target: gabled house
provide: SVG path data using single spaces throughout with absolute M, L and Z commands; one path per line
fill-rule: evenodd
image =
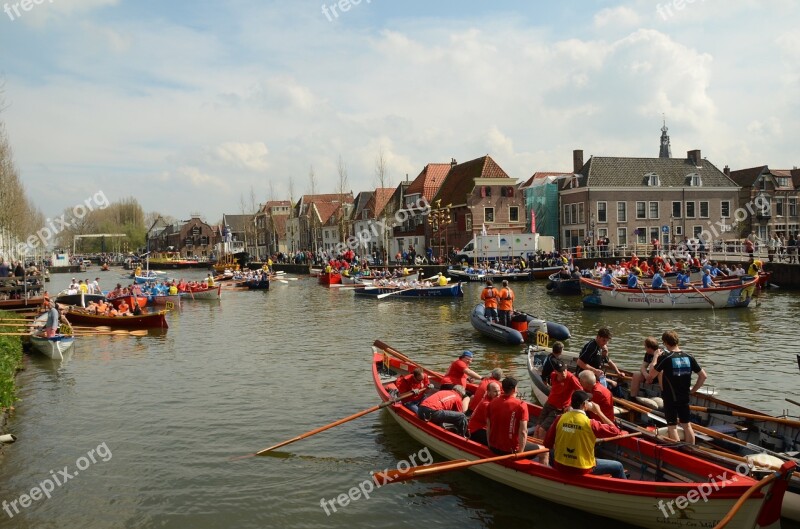
M 265 261 L 266 257 L 280 252 L 285 253 L 288 251 L 286 228 L 286 222 L 289 217 L 291 210 L 291 201 L 280 200 L 278 201 L 269 201 L 262 206 L 256 216 L 256 231 L 257 249 L 259 261 Z
M 459 164 L 454 161 L 445 179 L 433 200 L 434 204 L 450 207 L 450 222 L 443 230 L 447 247 L 463 247 L 477 234 L 499 234 L 520 233 L 525 229 L 524 200 L 522 194 L 518 192 L 516 179 L 511 178 L 489 155 Z
M 798 210 L 798 195 L 800 191 L 800 173 L 799 169 L 772 170 L 766 165 L 730 172 L 730 177 L 741 187 L 738 199 L 738 206 L 749 213 L 737 226 L 739 236 L 745 237 L 752 232 L 765 240 L 771 235 L 782 235 L 787 237 L 800 231 L 800 218 Z
M 352 225 L 352 235 L 356 237 L 359 242 L 360 250 L 358 254 L 363 257 L 372 256 L 379 262 L 382 258 L 388 233 L 384 228 L 388 223 L 384 211 L 396 188 L 377 188 L 373 191 L 361 193 L 369 197 L 366 203 L 361 208 L 354 211 Z M 390 231 L 391 225 L 386 228 Z
M 353 204 L 354 199 L 352 192 L 342 194 L 329 194 L 303 195 L 294 206 L 290 218 L 286 221 L 287 242 L 292 252 L 309 250 L 315 252 L 324 247 L 324 236 L 323 225 L 329 222 L 335 211 L 342 209 L 342 205 L 348 206 L 344 211 L 345 215 L 349 213 L 349 206 Z M 336 230 L 332 234 L 331 230 L 334 226 L 328 226 L 328 244 L 335 237 L 339 237 L 340 230 L 344 223 L 335 226 Z M 341 221 L 340 212 L 335 215 L 337 224 Z M 335 242 L 340 242 L 340 238 Z
M 418 254 L 424 256 L 428 247 L 435 247 L 435 256 L 446 255 L 446 247 L 444 242 L 443 227 L 440 231 L 439 215 L 445 215 L 446 206 L 440 206 L 436 214 L 438 222 L 432 222 L 431 211 L 433 198 L 439 190 L 452 166 L 451 163 L 428 163 L 411 183 L 405 191 L 403 213 L 403 221 L 395 231 L 395 235 L 414 245 Z
M 153 225 L 148 233 L 148 246 L 151 252 L 172 257 L 211 257 L 215 243 L 214 232 L 211 226 L 204 222 L 199 215 L 193 215 L 191 219 L 183 223 L 157 226 L 158 221 Z
M 592 157 L 584 164 L 582 150 L 574 150 L 573 155 L 573 174 L 562 180 L 559 193 L 561 217 L 561 247 L 594 246 L 599 237 L 608 237 L 611 251 L 615 246 L 624 251 L 649 252 L 653 238 L 664 247 L 688 239 L 704 238 L 706 243 L 732 237 L 733 212 L 738 202 L 739 186 L 712 163 L 702 157 L 700 150 L 688 151 L 685 158 Z

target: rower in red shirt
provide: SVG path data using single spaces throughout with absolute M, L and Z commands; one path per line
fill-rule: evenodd
M 613 421 L 614 417 L 613 397 L 610 391 L 603 385 L 597 382 L 596 376 L 593 371 L 588 370 L 584 370 L 578 376 L 583 390 L 592 396 L 592 402 L 598 405 L 605 416 Z M 600 418 L 589 409 L 588 416 L 593 419 L 600 420 Z
M 483 400 L 489 384 L 493 382 L 501 383 L 503 376 L 503 370 L 500 368 L 494 368 L 488 377 L 482 379 L 479 385 L 469 403 L 469 412 L 474 412 Z
M 558 415 L 569 406 L 570 400 L 573 392 L 582 389 L 580 382 L 576 376 L 567 370 L 566 364 L 559 360 L 555 363 L 553 372 L 551 374 L 551 387 L 548 398 L 539 415 L 534 435 L 541 440 Z
M 527 443 L 527 423 L 529 418 L 527 404 L 516 397 L 517 380 L 513 377 L 506 377 L 502 383 L 503 394 L 490 402 L 487 411 L 486 431 L 490 450 L 498 455 L 502 455 L 537 449 L 538 445 Z
M 460 385 L 455 385 L 453 389 L 441 390 L 423 400 L 419 406 L 417 415 L 421 420 L 430 421 L 440 426 L 447 422 L 455 425 L 458 431 L 463 437 L 467 437 L 467 421 L 466 416 L 463 412 L 464 408 L 464 404 L 463 400 L 466 396 L 466 391 L 464 387 Z
M 486 430 L 487 414 L 489 405 L 494 399 L 500 395 L 501 389 L 500 382 L 493 379 L 488 379 L 487 389 L 485 393 L 485 397 L 476 408 L 469 419 L 468 428 L 470 440 L 477 442 L 484 445 L 488 446 L 488 442 Z
M 416 367 L 411 374 L 400 377 L 394 383 L 400 395 L 415 390 L 419 390 L 419 394 L 410 396 L 402 399 L 401 403 L 407 408 L 417 414 L 419 405 L 425 397 L 425 391 L 430 383 L 427 375 L 423 371 L 421 367 Z
M 466 350 L 461 353 L 458 359 L 451 364 L 446 374 L 441 380 L 440 389 L 452 389 L 456 384 L 466 388 L 467 377 L 476 379 L 480 379 L 480 375 L 468 367 L 473 360 L 474 354 L 470 351 Z

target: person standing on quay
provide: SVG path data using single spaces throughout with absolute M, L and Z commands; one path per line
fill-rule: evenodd
M 499 324 L 507 327 L 511 327 L 511 314 L 513 310 L 513 303 L 515 296 L 513 290 L 508 285 L 508 281 L 503 279 L 502 284 L 503 288 L 500 290 L 498 306 L 499 318 Z
M 667 331 L 662 334 L 662 340 L 666 350 L 661 356 L 656 364 L 647 377 L 647 382 L 651 383 L 658 373 L 663 373 L 662 381 L 663 387 L 662 395 L 664 402 L 664 407 L 668 430 L 668 437 L 679 442 L 677 428 L 678 423 L 683 428 L 685 441 L 691 444 L 695 444 L 695 436 L 690 421 L 690 396 L 698 391 L 703 385 L 707 377 L 706 372 L 699 366 L 694 357 L 682 351 L 679 346 L 679 337 L 675 331 Z M 697 380 L 690 390 L 692 372 L 698 375 Z

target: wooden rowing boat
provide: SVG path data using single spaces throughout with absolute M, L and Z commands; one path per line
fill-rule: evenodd
M 181 300 L 217 300 L 221 298 L 221 285 L 208 288 L 197 288 L 189 291 L 189 290 L 179 293 Z
M 142 295 L 132 296 L 134 295 L 123 295 L 112 298 L 111 297 L 107 298 L 110 303 L 114 306 L 117 310 L 123 302 L 128 306 L 131 311 L 134 306 L 134 304 L 138 304 L 139 308 L 144 308 L 146 306 L 148 299 L 146 296 Z
M 68 321 L 72 324 L 79 324 L 95 326 L 108 326 L 113 328 L 136 329 L 143 329 L 160 328 L 167 329 L 168 325 L 165 316 L 167 311 L 162 311 L 138 315 L 124 316 L 111 316 L 92 314 L 86 312 L 76 307 L 71 306 L 69 311 L 65 315 Z
M 749 444 L 738 445 L 729 441 L 706 439 L 710 444 L 717 444 L 733 457 L 726 462 L 731 467 L 736 467 L 742 457 L 750 459 L 764 453 L 771 459 L 770 452 L 789 460 L 800 451 L 800 428 L 785 422 L 775 422 L 738 417 L 732 413 L 768 417 L 769 415 L 721 399 L 712 393 L 700 391 L 690 396 L 690 406 L 713 410 L 712 412 L 692 411 L 691 422 Z M 541 368 L 549 351 L 535 346 L 529 346 L 527 354 L 527 369 L 533 384 L 533 395 L 542 406 L 549 395 L 549 387 L 542 381 Z M 783 502 L 782 515 L 791 520 L 800 521 L 800 480 L 793 476 Z M 660 399 L 660 388 L 657 383 L 643 384 L 640 391 L 645 397 L 631 399 L 634 403 L 658 412 L 663 410 L 663 403 Z M 564 351 L 560 358 L 572 372 L 576 367 L 577 353 Z M 630 398 L 627 379 L 617 380 L 623 392 Z M 649 424 L 653 422 L 651 417 L 643 415 L 643 424 Z M 626 413 L 626 409 L 615 407 L 617 415 Z M 630 377 L 631 373 L 623 371 L 626 377 Z M 715 462 L 723 463 L 718 457 Z M 665 422 L 655 426 L 664 426 Z
M 74 344 L 74 337 L 61 334 L 57 334 L 49 338 L 33 332 L 30 337 L 30 342 L 33 348 L 49 358 L 57 360 L 63 360 L 64 356 Z
M 700 309 L 745 307 L 749 305 L 754 287 L 757 279 L 750 277 L 716 287 L 681 289 L 674 287 L 668 289 L 655 289 L 642 287 L 635 289 L 624 286 L 603 286 L 600 281 L 583 277 L 580 279 L 584 295 L 583 302 L 584 307 L 602 307 L 632 309 Z
M 534 461 L 518 459 L 472 466 L 471 470 L 485 477 L 545 500 L 640 527 L 664 529 L 678 527 L 713 527 L 736 505 L 736 501 L 758 481 L 746 476 L 737 476 L 717 489 L 711 485 L 708 476 L 730 476 L 729 470 L 704 460 L 637 438 L 627 438 L 611 441 L 598 450 L 601 457 L 613 457 L 621 461 L 631 472 L 632 479 L 622 480 L 604 476 L 587 475 L 578 477 L 565 474 Z M 449 460 L 474 460 L 494 456 L 486 447 L 462 437 L 456 433 L 422 420 L 405 406 L 396 403 L 385 407 L 393 419 L 415 440 Z M 733 528 L 780 527 L 779 507 L 785 490 L 785 475 L 795 466 L 788 462 L 781 470 L 782 479 L 751 495 L 743 503 L 727 527 Z M 409 358 L 375 352 L 372 361 L 373 383 L 382 401 L 389 402 L 396 377 L 410 373 L 416 365 Z M 700 490 L 708 490 L 706 501 L 686 502 L 681 509 L 678 498 L 690 498 Z M 530 415 L 537 416 L 541 408 L 528 404 Z M 662 507 L 670 502 L 677 507 L 672 514 Z M 434 372 L 431 381 L 439 381 Z
M 412 298 L 424 298 L 463 297 L 463 291 L 460 282 L 453 285 L 422 287 L 410 287 L 399 286 L 395 287 L 371 286 L 366 286 L 363 288 L 354 289 L 355 296 L 370 297 L 381 299 L 390 299 L 395 297 Z
M 336 272 L 321 272 L 318 276 L 318 284 L 325 286 L 329 286 L 333 284 L 342 284 L 342 277 L 340 273 Z

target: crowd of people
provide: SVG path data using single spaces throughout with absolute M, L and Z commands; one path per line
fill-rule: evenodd
M 497 367 L 484 377 L 470 367 L 476 354 L 464 350 L 451 364 L 436 389 L 423 369 L 416 367 L 412 373 L 396 378 L 394 396 L 420 419 L 451 430 L 461 436 L 484 446 L 497 455 L 535 451 L 529 457 L 562 473 L 578 476 L 585 474 L 608 475 L 617 479 L 627 479 L 627 473 L 619 461 L 596 457 L 595 440 L 622 435 L 616 420 L 613 398 L 620 391 L 614 379 L 619 379 L 621 372 L 609 356 L 608 348 L 612 335 L 608 328 L 601 327 L 594 338 L 586 343 L 579 354 L 575 372 L 570 371 L 563 357 L 563 344 L 556 342 L 542 365 L 541 378 L 549 387 L 549 396 L 537 417 L 533 418 L 528 405 L 517 396 L 518 380 Z M 635 397 L 643 383 L 656 383 L 660 385 L 668 437 L 677 441 L 681 427 L 687 443 L 694 443 L 695 439 L 689 417 L 690 396 L 705 384 L 706 374 L 692 355 L 681 349 L 678 335 L 674 330 L 662 333 L 661 344 L 652 336 L 644 340 L 645 353 L 642 365 L 631 384 L 631 397 Z M 692 374 L 698 375 L 693 385 Z

